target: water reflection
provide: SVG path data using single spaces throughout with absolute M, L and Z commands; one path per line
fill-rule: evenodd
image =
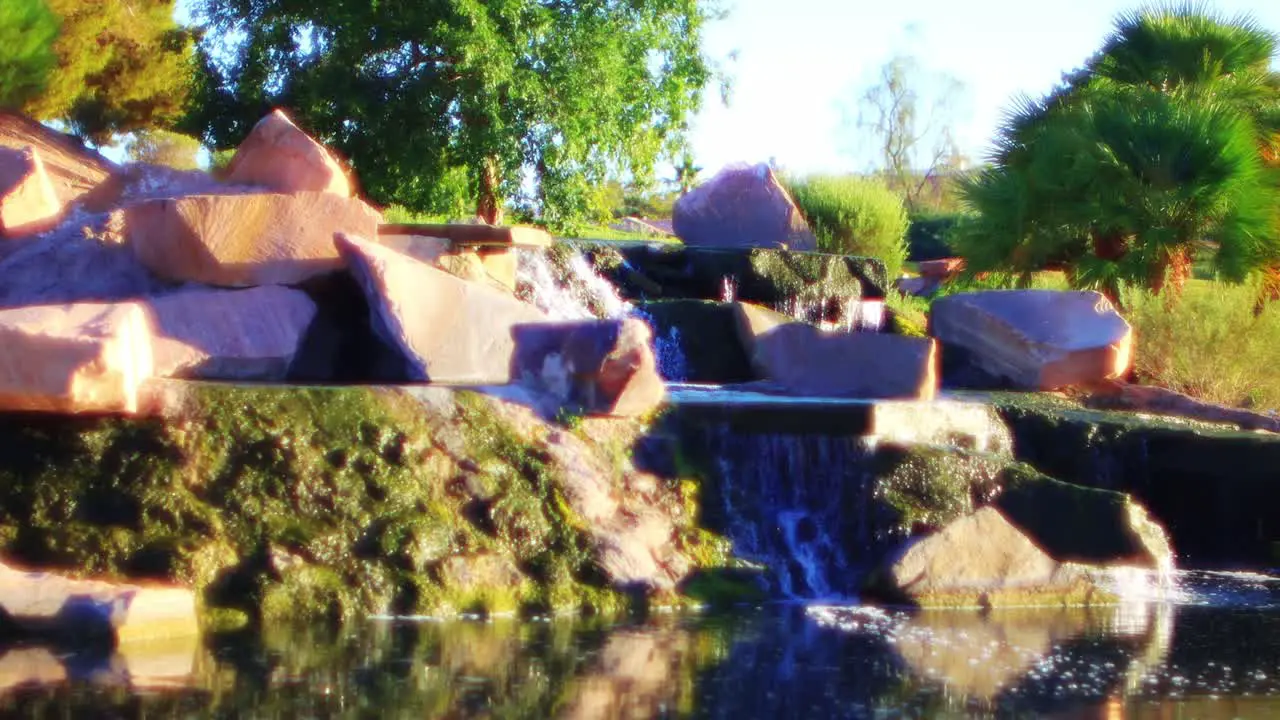
M 12 648 L 0 656 L 0 715 L 33 717 L 440 717 L 639 718 L 672 717 L 969 717 L 973 715 L 1075 717 L 1263 717 L 1280 715 L 1280 609 L 1270 605 L 1271 589 L 1264 588 L 1261 602 L 1200 605 L 1194 592 L 1184 604 L 1136 605 L 1100 611 L 1037 611 L 904 613 L 861 608 L 773 607 L 718 616 L 663 616 L 615 624 L 570 620 L 422 622 L 375 621 L 340 634 L 274 629 L 262 636 L 219 637 L 198 648 L 162 647 L 100 657 L 68 655 L 40 648 Z

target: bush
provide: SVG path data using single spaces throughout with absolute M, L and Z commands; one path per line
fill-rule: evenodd
M 893 193 L 882 181 L 856 176 L 812 176 L 804 178 L 784 180 L 794 200 L 816 236 L 821 250 L 828 252 L 873 257 L 884 261 L 890 279 L 897 278 L 907 255 L 905 237 L 908 225 L 907 215 L 900 197 Z
M 202 148 L 199 140 L 193 137 L 169 131 L 152 129 L 137 132 L 128 147 L 127 154 L 131 161 L 166 166 L 180 170 L 194 170 L 199 168 L 199 155 Z
M 1158 385 L 1205 400 L 1235 406 L 1280 410 L 1280 376 L 1274 369 L 1280 366 L 1280 305 L 1269 303 L 1258 316 L 1253 313 L 1259 289 L 1256 285 L 1230 285 L 1217 282 L 1195 281 L 1189 282 L 1179 303 L 1171 304 L 1147 291 L 1126 288 L 1121 297 L 1136 335 L 1135 372 L 1141 382 Z
M 907 233 L 908 261 L 916 262 L 954 257 L 957 253 L 949 246 L 948 237 L 951 231 L 965 215 L 961 213 L 948 213 L 950 214 L 912 215 Z

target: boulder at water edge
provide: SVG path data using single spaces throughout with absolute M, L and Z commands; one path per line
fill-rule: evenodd
M 546 316 L 537 309 L 487 285 L 463 280 L 401 253 L 351 235 L 339 234 L 336 244 L 365 293 L 375 330 L 385 341 L 402 352 L 404 360 L 404 380 L 442 382 L 505 383 L 510 380 L 515 344 L 512 330 L 522 324 L 547 322 Z
M 507 248 L 489 249 L 483 255 L 473 246 L 457 246 L 446 238 L 415 234 L 387 234 L 380 229 L 378 240 L 380 245 L 393 249 L 400 253 L 429 264 L 464 280 L 487 283 L 506 292 L 512 292 L 515 287 L 515 271 L 514 254 L 509 258 L 511 262 L 505 262 L 508 252 Z
M 996 508 L 988 506 L 952 522 L 938 532 L 911 543 L 874 575 L 873 589 L 877 595 L 926 607 L 992 607 L 1014 605 L 1073 605 L 1111 602 L 1113 598 L 1092 579 L 1084 566 L 1057 561 L 1037 546 Z
M 829 332 L 755 305 L 738 303 L 739 332 L 743 346 L 760 376 L 779 385 L 791 394 L 822 397 L 931 399 L 936 394 L 938 383 L 936 346 L 932 339 L 873 333 L 843 333 Z
M 87 304 L 27 307 L 0 311 L 0 410 L 68 412 L 135 412 L 138 407 L 138 390 L 143 381 L 152 375 L 152 328 L 145 307 L 139 303 Z
M 259 121 L 237 150 L 226 170 L 226 180 L 232 183 L 261 186 L 276 192 L 286 193 L 312 191 L 332 193 L 344 197 L 353 196 L 352 184 L 341 166 L 329 151 L 294 125 L 285 113 L 276 109 Z
M 144 265 L 163 278 L 218 286 L 241 287 L 274 284 L 295 284 L 344 266 L 334 246 L 333 233 L 341 232 L 371 237 L 376 231 L 379 214 L 361 200 L 324 192 L 307 192 L 288 194 L 203 195 L 146 201 L 126 209 L 126 231 L 130 245 Z
M 316 314 L 316 306 L 305 292 L 280 286 L 264 286 L 240 291 L 212 289 L 187 290 L 149 299 L 157 336 L 154 343 L 156 376 L 238 380 L 284 380 L 307 331 Z
M 713 178 L 680 198 L 673 207 L 673 231 L 689 246 L 779 248 L 810 251 L 817 249 L 817 241 L 794 202 L 766 164 L 752 166 L 734 165 L 724 168 Z
M 138 641 L 194 635 L 198 633 L 194 593 L 189 589 L 167 586 L 122 585 L 99 581 L 73 579 L 42 572 L 25 572 L 0 564 L 0 609 L 20 630 L 40 636 L 50 636 L 77 643 L 104 641 L 122 645 Z
M 1011 290 L 964 293 L 942 298 L 932 303 L 929 332 L 943 344 L 944 382 L 949 385 L 977 387 L 1005 384 L 1028 390 L 1050 390 L 1122 377 L 1131 366 L 1133 337 L 1131 328 L 1102 294 L 1088 291 Z
M 665 396 L 665 387 L 657 369 L 649 326 L 639 319 L 628 318 L 620 320 L 581 321 L 518 326 L 513 329 L 516 344 L 513 377 L 548 395 L 560 407 L 576 412 L 633 417 L 650 412 L 660 404 Z
M 11 239 L 42 232 L 55 226 L 62 213 L 63 207 L 46 172 L 39 154 L 34 148 L 27 147 L 20 150 L 0 147 L 0 238 Z

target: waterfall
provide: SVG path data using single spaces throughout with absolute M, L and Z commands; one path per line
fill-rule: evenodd
M 852 597 L 871 557 L 894 539 L 876 537 L 875 508 L 871 495 L 874 485 L 868 476 L 873 445 L 864 439 L 845 435 L 750 433 L 736 431 L 727 423 L 706 426 L 699 432 L 702 449 L 713 462 L 717 473 L 705 502 L 708 521 L 733 541 L 736 555 L 773 570 L 772 589 L 789 598 L 839 599 Z

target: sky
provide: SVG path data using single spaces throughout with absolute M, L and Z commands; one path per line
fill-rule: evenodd
M 1118 13 L 1140 7 L 1141 3 L 1100 0 L 884 0 L 727 0 L 729 17 L 708 27 L 704 48 L 733 78 L 728 106 L 721 104 L 718 93 L 711 92 L 691 127 L 691 143 L 697 163 L 709 173 L 731 162 L 773 162 L 789 171 L 804 173 L 864 171 L 872 167 L 877 157 L 866 130 L 858 130 L 856 101 L 883 64 L 899 53 L 913 56 L 921 70 L 921 92 L 925 107 L 943 84 L 938 77 L 951 76 L 962 84 L 951 112 L 934 115 L 950 122 L 961 151 L 976 162 L 984 158 L 1005 110 L 1019 93 L 1040 97 L 1102 46 Z M 1249 13 L 1264 26 L 1280 33 L 1280 3 L 1275 0 L 1218 0 L 1208 6 L 1228 15 Z
M 732 80 L 727 104 L 722 103 L 718 89 L 709 87 L 702 111 L 692 120 L 690 140 L 696 162 L 707 175 L 733 162 L 769 162 L 799 174 L 859 172 L 873 168 L 878 159 L 870 133 L 857 127 L 857 100 L 885 63 L 897 55 L 913 56 L 919 69 L 922 108 L 931 108 L 950 77 L 960 83 L 945 112 L 934 113 L 934 125 L 949 124 L 962 153 L 974 161 L 983 160 L 1006 108 L 1018 94 L 1040 97 L 1103 45 L 1116 15 L 1143 4 L 1121 0 L 924 0 L 720 0 L 729 12 L 727 18 L 709 24 L 703 48 Z M 1280 0 L 1215 0 L 1206 6 L 1227 15 L 1247 13 L 1269 29 L 1280 33 Z M 186 20 L 188 0 L 178 1 L 178 19 Z

